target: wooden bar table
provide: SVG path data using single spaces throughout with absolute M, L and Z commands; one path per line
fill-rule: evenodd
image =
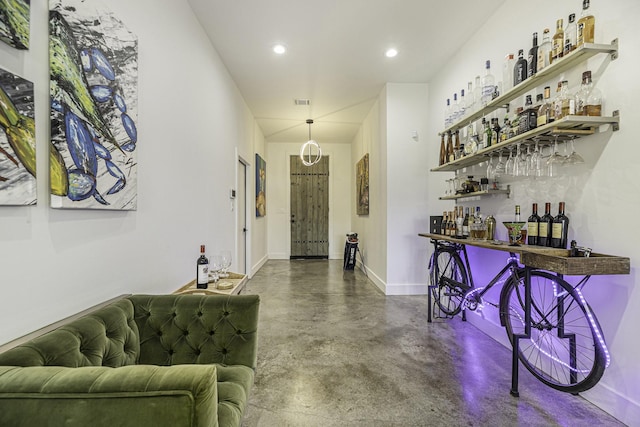
M 555 273 L 561 276 L 565 275 L 584 276 L 576 287 L 584 286 L 592 275 L 630 274 L 630 258 L 595 253 L 591 252 L 588 257 L 570 257 L 570 250 L 524 245 L 511 245 L 507 242 L 501 241 L 488 241 L 468 239 L 461 239 L 438 234 L 420 233 L 419 236 L 429 238 L 435 244 L 440 240 L 462 245 L 466 257 L 465 245 L 472 246 L 493 250 L 508 252 L 513 255 L 518 254 L 524 267 L 524 334 L 512 335 L 512 381 L 510 393 L 514 396 L 519 396 L 518 388 L 519 346 L 520 339 L 531 339 L 531 271 L 539 269 Z M 428 283 L 428 321 L 431 321 L 431 293 L 438 283 Z M 467 260 L 468 275 L 471 281 L 472 291 L 474 287 L 470 268 Z M 465 319 L 463 309 L 463 320 Z
M 207 289 L 203 289 L 197 288 L 195 279 L 172 293 L 177 294 L 208 294 L 237 295 L 243 290 L 247 282 L 247 275 L 229 272 L 229 277 L 225 278 L 220 278 L 217 283 L 210 281 Z M 224 289 L 216 287 L 221 285 L 225 286 Z

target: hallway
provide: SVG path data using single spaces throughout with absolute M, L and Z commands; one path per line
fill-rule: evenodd
M 269 261 L 248 283 L 245 293 L 261 295 L 258 362 L 255 382 L 243 426 L 512 426 L 516 425 L 537 426 L 616 426 L 622 424 L 582 398 L 550 389 L 532 377 L 525 369 L 521 368 L 520 399 L 509 395 L 510 375 L 510 351 L 469 324 L 462 323 L 459 318 L 427 324 L 427 296 L 384 296 L 359 270 L 343 272 L 341 261 L 299 260 L 295 261 Z

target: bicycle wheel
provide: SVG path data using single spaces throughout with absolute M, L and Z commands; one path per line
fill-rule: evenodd
M 430 279 L 433 287 L 432 292 L 434 299 L 441 311 L 447 315 L 452 316 L 457 314 L 461 311 L 461 307 L 466 291 L 469 289 L 466 271 L 461 259 L 455 251 L 447 250 L 436 250 L 431 267 Z
M 572 393 L 578 393 L 592 388 L 602 376 L 608 360 L 608 352 L 596 317 L 580 293 L 559 276 L 542 271 L 531 271 L 531 338 L 519 339 L 519 359 L 534 376 L 547 385 L 555 389 Z M 506 328 L 510 343 L 514 334 L 524 334 L 524 273 L 522 269 L 517 280 L 512 274 L 507 281 L 501 295 L 500 308 L 501 321 Z

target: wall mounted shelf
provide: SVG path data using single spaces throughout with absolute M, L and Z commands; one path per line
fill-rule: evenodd
M 510 188 L 509 186 L 504 190 L 491 190 L 468 193 L 452 195 L 439 197 L 439 200 L 455 200 L 479 196 L 498 195 L 503 194 L 510 198 Z

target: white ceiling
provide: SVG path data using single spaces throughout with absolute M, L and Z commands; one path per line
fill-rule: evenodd
M 505 0 L 280 0 L 187 0 L 190 4 L 242 94 L 263 132 L 267 142 L 303 142 L 307 140 L 309 129 L 305 119 L 315 119 L 311 129 L 312 137 L 319 142 L 351 142 L 385 83 L 426 83 L 440 70 L 441 66 L 485 21 Z M 280 57 L 271 51 L 275 43 L 283 43 L 289 50 Z M 385 58 L 384 53 L 388 47 L 396 47 L 400 53 L 393 59 Z M 293 99 L 310 98 L 311 106 L 296 106 Z

